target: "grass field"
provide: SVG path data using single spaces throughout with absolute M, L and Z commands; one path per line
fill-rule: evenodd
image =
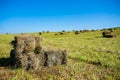
M 115 34 L 118 36 L 114 38 L 103 38 L 101 33 L 103 32 L 98 30 L 93 32 L 89 32 L 81 33 L 76 35 L 72 32 L 68 33 L 64 35 L 56 35 L 55 36 L 56 32 L 44 33 L 42 34 L 43 40 L 43 45 L 45 46 L 49 46 L 53 48 L 60 49 L 66 49 L 68 53 L 68 61 L 67 65 L 56 66 L 51 68 L 45 68 L 41 70 L 31 71 L 27 71 L 20 69 L 11 69 L 9 65 L 8 67 L 9 58 L 12 47 L 9 43 L 10 43 L 10 41 L 14 39 L 15 34 L 0 34 L 0 80 L 120 80 L 120 28 L 116 28 L 118 29 L 115 29 Z

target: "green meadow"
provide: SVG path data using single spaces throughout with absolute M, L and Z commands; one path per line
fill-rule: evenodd
M 12 48 L 12 47 L 10 44 L 16 34 L 0 34 L 0 80 L 120 80 L 120 28 L 116 28 L 114 31 L 114 32 L 117 36 L 113 38 L 103 38 L 102 36 L 102 32 L 104 32 L 100 30 L 90 31 L 92 32 L 87 32 L 76 34 L 73 33 L 75 32 L 71 32 L 61 35 L 57 32 L 42 33 L 43 43 L 41 44 L 44 46 L 46 46 L 58 49 L 67 50 L 68 56 L 68 61 L 67 65 L 60 65 L 49 68 L 48 67 L 41 69 L 43 70 L 30 71 L 26 71 L 20 68 L 18 69 L 13 69 L 9 66 L 9 62 L 10 52 Z M 38 34 L 39 35 L 38 33 L 30 33 L 34 35 Z M 55 35 L 56 33 L 57 33 L 57 35 Z

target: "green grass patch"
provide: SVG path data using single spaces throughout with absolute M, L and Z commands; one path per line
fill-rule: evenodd
M 68 52 L 68 61 L 67 65 L 57 66 L 50 68 L 45 68 L 41 70 L 35 71 L 25 71 L 21 69 L 16 69 L 12 70 L 9 66 L 0 66 L 0 78 L 10 80 L 75 80 L 79 79 L 84 80 L 119 80 L 120 78 L 120 28 L 114 30 L 116 34 L 118 36 L 114 38 L 103 38 L 101 33 L 103 32 L 101 31 L 88 32 L 77 34 L 77 35 L 72 32 L 68 33 L 67 33 L 64 35 L 54 35 L 58 32 L 43 33 L 42 35 L 43 39 L 43 45 L 45 46 L 49 46 L 53 48 L 60 49 L 66 49 Z M 0 64 L 2 65 L 5 62 L 9 62 L 9 57 L 12 47 L 9 43 L 13 40 L 15 35 L 7 34 L 9 35 L 4 34 L 6 35 L 0 35 L 0 61 L 2 61 L 4 62 Z M 5 78 L 4 74 L 8 75 Z M 35 34 L 39 34 L 37 33 L 32 33 Z

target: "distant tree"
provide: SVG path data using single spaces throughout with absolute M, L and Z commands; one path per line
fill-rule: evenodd
M 62 32 L 67 32 L 64 30 L 62 30 Z
M 72 30 L 74 32 L 77 30 Z
M 91 30 L 93 32 L 96 30 Z
M 8 35 L 10 33 L 5 33 Z
M 50 31 L 46 31 L 46 33 L 50 33 Z
M 85 32 L 89 32 L 91 31 L 86 29 L 84 30 L 80 30 L 80 32 L 84 33 Z
M 45 31 L 42 31 L 42 33 L 45 33 Z
M 69 33 L 70 33 L 70 31 L 66 32 Z
M 80 32 L 83 32 L 83 30 L 80 30 Z
M 90 30 L 85 29 L 84 32 L 90 32 Z

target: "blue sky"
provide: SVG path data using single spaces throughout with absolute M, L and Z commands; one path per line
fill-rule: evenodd
M 73 30 L 90 29 L 99 29 L 113 27 L 119 27 L 120 25 L 120 0 L 0 0 L 0 33 L 12 33 L 31 32 L 50 31 L 56 31 L 67 30 L 69 31 L 75 29 Z

